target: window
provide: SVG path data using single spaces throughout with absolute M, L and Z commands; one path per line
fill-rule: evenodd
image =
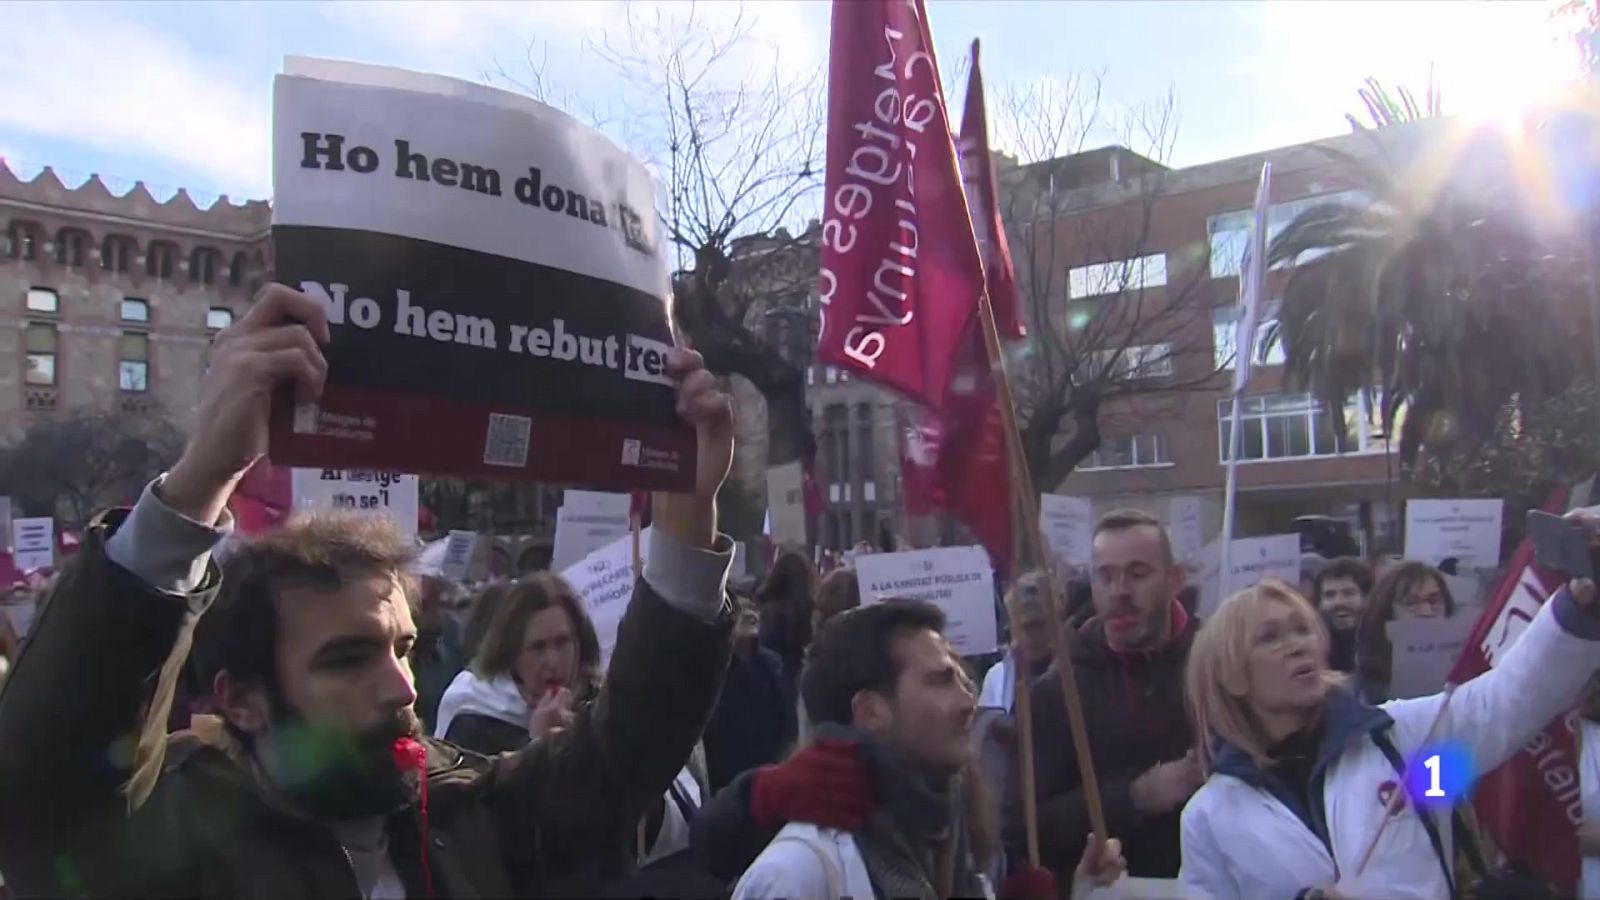
M 1235 277 L 1239 275 L 1249 235 L 1252 210 L 1246 209 L 1211 216 L 1207 221 L 1211 255 L 1209 272 L 1213 278 Z M 1327 203 L 1354 205 L 1364 202 L 1366 195 L 1360 191 L 1346 191 L 1319 195 L 1269 205 L 1266 241 L 1268 245 L 1300 214 L 1317 205 Z M 1309 261 L 1322 253 L 1307 253 L 1300 257 L 1301 262 Z M 1283 268 L 1287 263 L 1273 267 Z
M 122 320 L 126 322 L 149 323 L 149 307 L 146 300 L 129 297 L 122 300 L 120 314 Z
M 125 392 L 145 392 L 148 388 L 148 368 L 149 336 L 143 333 L 129 332 L 122 335 L 119 344 L 119 388 Z
M 53 315 L 59 313 L 59 301 L 57 293 L 52 290 L 41 288 L 30 288 L 26 297 L 26 308 L 29 312 Z
M 1167 267 L 1165 254 L 1154 254 L 1138 258 L 1098 263 L 1071 268 L 1068 273 L 1069 297 L 1075 299 L 1139 290 L 1148 287 L 1158 287 L 1167 284 Z
M 1149 345 L 1134 345 L 1123 348 L 1095 352 L 1089 357 L 1091 370 L 1088 374 L 1090 378 L 1107 377 L 1123 379 L 1137 379 L 1170 376 L 1174 370 L 1172 346 L 1169 342 Z M 1109 371 L 1115 358 L 1115 371 Z
M 1339 454 L 1335 433 L 1336 424 L 1322 405 L 1308 393 L 1252 396 L 1244 398 L 1241 410 L 1239 445 L 1241 461 L 1335 456 Z M 1346 453 L 1384 452 L 1388 447 L 1379 424 L 1379 410 L 1376 405 L 1369 407 L 1363 392 L 1358 392 L 1347 402 L 1344 412 Z M 1231 408 L 1231 400 L 1219 400 L 1219 460 L 1227 461 Z
M 863 490 L 863 498 L 867 503 L 876 502 L 876 489 L 874 481 L 869 480 L 864 483 Z
M 55 386 L 57 376 L 57 331 L 54 325 L 42 323 L 29 323 L 25 334 L 26 352 L 26 362 L 25 383 L 34 386 Z
M 849 429 L 849 407 L 842 404 L 833 404 L 824 409 L 824 416 L 822 440 L 827 468 L 827 478 L 832 484 L 847 483 L 851 480 L 848 445 Z
M 127 273 L 129 260 L 134 254 L 134 245 L 131 239 L 121 235 L 108 235 L 103 241 L 101 253 L 101 265 L 104 270 L 116 273 Z
M 834 384 L 838 382 L 839 378 L 839 370 L 834 367 L 830 366 L 826 368 L 825 375 L 826 384 Z
M 874 474 L 873 410 L 871 405 L 863 403 L 856 407 L 857 427 L 857 437 L 860 466 L 859 473 L 863 479 L 870 481 Z
M 207 247 L 197 247 L 192 251 L 189 266 L 189 279 L 191 283 L 214 284 L 219 253 L 215 250 Z
M 229 267 L 228 282 L 230 287 L 239 287 L 242 283 L 247 262 L 247 255 L 243 252 L 237 252 L 233 257 Z
M 811 366 L 806 368 L 806 382 L 807 386 L 815 386 L 815 378 L 816 366 Z
M 207 311 L 206 320 L 206 328 L 211 331 L 220 331 L 231 326 L 233 319 L 233 312 L 226 308 L 211 308 Z
M 1103 438 L 1100 446 L 1077 467 L 1081 470 L 1153 467 L 1170 465 L 1173 461 L 1164 435 L 1156 433 Z
M 147 276 L 157 278 L 166 279 L 172 277 L 173 261 L 177 248 L 168 241 L 152 241 L 147 248 L 145 260 Z
M 69 227 L 63 229 L 58 233 L 56 251 L 56 263 L 72 268 L 83 266 L 84 248 L 88 238 L 87 233 L 79 229 Z
M 8 226 L 6 256 L 14 260 L 27 261 L 34 261 L 37 255 L 38 235 L 36 227 L 27 222 L 13 221 Z
M 1282 301 L 1271 301 L 1262 309 L 1257 325 L 1253 365 L 1283 365 L 1285 361 L 1285 349 L 1279 334 L 1278 315 Z M 1218 370 L 1231 370 L 1234 366 L 1235 346 L 1240 309 L 1237 305 L 1214 308 L 1212 312 L 1213 326 L 1214 364 Z

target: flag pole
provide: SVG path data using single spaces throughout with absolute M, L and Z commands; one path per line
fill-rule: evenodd
M 985 289 L 979 299 L 980 318 L 998 394 L 997 400 L 1009 453 L 1013 494 L 1024 516 L 1023 534 L 1033 557 L 1041 565 L 1048 588 L 1044 594 L 1056 671 L 1060 680 L 1093 834 L 1102 841 L 1109 838 L 1097 775 L 1094 769 L 1083 708 L 1068 645 L 1064 638 L 1058 598 L 1065 595 L 1054 568 L 1046 564 L 1045 542 L 1041 531 L 1037 496 L 1021 442 L 1012 389 L 1007 372 L 997 324 L 988 294 Z
M 1225 470 L 1225 487 L 1224 506 L 1219 551 L 1219 562 L 1217 592 L 1218 605 L 1227 598 L 1222 595 L 1228 582 L 1236 505 L 1238 446 L 1241 428 L 1242 392 L 1233 392 L 1230 403 L 1231 409 L 1228 448 L 1228 457 Z M 1236 349 L 1236 366 L 1238 353 Z
M 1033 723 L 1030 686 L 1021 662 L 1013 653 L 1015 707 L 1018 724 L 1018 755 L 1025 828 L 1027 856 L 1030 868 L 1041 868 L 1037 816 L 1037 798 L 1035 792 L 1035 764 L 1033 748 Z M 1013 589 L 1009 612 L 1013 623 L 1018 621 L 1020 596 Z

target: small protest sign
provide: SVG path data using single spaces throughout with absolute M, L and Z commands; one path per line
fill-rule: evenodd
M 418 478 L 414 475 L 380 471 L 309 468 L 294 468 L 291 477 L 293 507 L 298 510 L 341 510 L 372 513 L 386 516 L 408 537 L 414 538 L 417 533 L 418 511 Z
M 560 572 L 580 561 L 589 554 L 630 533 L 630 495 L 576 490 L 568 490 L 564 492 L 563 505 L 558 509 L 551 565 L 551 570 Z
M 1389 699 L 1409 699 L 1430 695 L 1440 691 L 1467 641 L 1477 618 L 1470 615 L 1458 615 L 1450 618 L 1398 619 L 1386 623 L 1386 631 L 1392 648 Z
M 1202 566 L 1200 612 L 1202 618 L 1209 617 L 1233 594 L 1253 586 L 1264 578 L 1276 578 L 1295 588 L 1299 583 L 1300 560 L 1300 539 L 1296 533 L 1234 540 L 1229 551 L 1229 573 L 1220 572 L 1219 538 L 1202 551 Z
M 796 461 L 787 464 L 771 467 L 767 470 L 768 532 L 773 543 L 781 547 L 804 547 L 807 539 L 806 516 L 803 482 L 803 470 L 800 462 Z
M 615 645 L 618 627 L 632 595 L 634 583 L 632 534 L 591 553 L 578 563 L 560 573 L 583 601 L 593 623 L 601 649 L 602 667 L 607 666 Z M 646 527 L 641 534 L 639 547 L 641 566 L 648 558 L 650 529 Z
M 451 530 L 446 540 L 443 557 L 439 567 L 439 574 L 443 577 L 455 581 L 465 580 L 472 561 L 476 537 L 476 532 L 461 530 Z
M 12 539 L 14 551 L 13 562 L 18 570 L 24 572 L 54 568 L 55 533 L 53 517 L 14 518 Z
M 281 463 L 332 468 L 361 466 L 466 477 L 564 482 L 624 490 L 688 490 L 694 480 L 694 434 L 675 415 L 675 387 L 665 368 L 673 340 L 667 317 L 668 269 L 649 171 L 597 132 L 528 97 L 468 82 L 360 64 L 291 58 L 274 83 L 274 195 L 272 229 L 275 276 L 324 305 L 332 334 L 325 387 L 317 405 L 273 407 L 271 458 Z
M 895 553 L 861 554 L 854 561 L 863 603 L 871 603 L 891 599 L 910 599 L 926 601 L 942 609 L 948 619 L 944 635 L 962 656 L 977 656 L 995 651 L 999 647 L 995 607 L 994 576 L 988 553 L 980 546 L 939 548 Z
M 1462 568 L 1496 568 L 1500 562 L 1501 527 L 1504 503 L 1501 499 L 1473 499 L 1433 500 L 1413 499 L 1406 502 L 1405 557 L 1434 565 L 1454 557 Z
M 1172 497 L 1169 503 L 1168 527 L 1175 559 L 1188 565 L 1197 563 L 1206 544 L 1203 535 L 1203 508 L 1201 498 L 1191 495 Z
M 1071 566 L 1086 566 L 1090 564 L 1094 523 L 1093 503 L 1089 499 L 1051 494 L 1042 494 L 1040 498 L 1040 511 L 1041 525 L 1053 555 L 1064 564 Z

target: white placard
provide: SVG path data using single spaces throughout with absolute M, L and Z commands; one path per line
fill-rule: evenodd
M 291 476 L 292 502 L 296 510 L 339 510 L 374 513 L 386 516 L 408 537 L 415 538 L 417 533 L 419 484 L 417 476 L 384 471 L 308 468 L 293 468 Z
M 28 572 L 40 569 L 53 568 L 54 562 L 55 534 L 53 518 L 47 517 L 13 519 L 12 543 L 14 550 L 14 564 L 19 571 Z
M 796 462 L 770 467 L 767 471 L 767 491 L 769 526 L 768 533 L 774 543 L 781 547 L 804 547 L 806 543 L 806 517 L 801 462 Z
M 995 651 L 999 646 L 997 629 L 993 572 L 987 553 L 980 545 L 890 553 L 861 554 L 854 561 L 863 603 L 874 603 L 888 598 L 924 600 L 939 607 L 947 617 L 945 636 L 961 656 L 977 656 Z
M 442 561 L 439 567 L 439 572 L 442 577 L 456 581 L 464 580 L 472 560 L 473 551 L 476 540 L 476 532 L 461 530 L 451 530 L 447 537 Z
M 1449 619 L 1397 619 L 1387 623 L 1386 630 L 1392 649 L 1391 679 L 1388 699 L 1410 699 L 1429 695 L 1439 692 L 1467 641 L 1476 622 L 1476 616 L 1459 614 Z
M 1496 568 L 1500 563 L 1501 530 L 1504 502 L 1499 499 L 1413 500 L 1406 503 L 1405 554 L 1406 558 L 1436 565 L 1446 559 L 1455 558 L 1461 568 Z
M 1229 555 L 1229 572 L 1220 576 L 1212 574 L 1218 572 L 1220 564 L 1210 547 L 1203 555 L 1207 557 L 1207 575 L 1217 587 L 1213 592 L 1208 585 L 1202 585 L 1201 616 L 1208 617 L 1231 595 L 1254 585 L 1265 578 L 1276 578 L 1293 587 L 1298 586 L 1300 570 L 1300 538 L 1297 533 L 1262 537 L 1239 539 L 1232 542 Z
M 1170 498 L 1168 527 L 1175 559 L 1188 565 L 1197 562 L 1205 545 L 1202 522 L 1203 508 L 1201 498 L 1189 495 Z
M 628 494 L 568 490 L 564 492 L 563 505 L 558 511 L 551 566 L 551 570 L 560 572 L 575 564 L 591 553 L 604 547 L 629 533 L 630 498 Z
M 629 534 L 591 553 L 578 563 L 560 573 L 582 599 L 595 629 L 601 651 L 602 667 L 607 667 L 616 642 L 617 631 L 633 591 L 634 584 L 632 535 Z M 648 559 L 650 530 L 646 528 L 640 534 L 640 566 Z
M 1087 566 L 1091 564 L 1094 515 L 1092 500 L 1085 498 L 1048 494 L 1040 496 L 1041 527 L 1055 557 L 1070 566 Z

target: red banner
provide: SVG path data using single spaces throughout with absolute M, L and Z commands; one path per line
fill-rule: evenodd
M 835 0 L 832 11 L 829 75 L 829 122 L 819 289 L 823 306 L 817 358 L 904 393 L 930 408 L 943 409 L 954 356 L 976 315 L 982 277 L 922 0 Z
M 972 225 L 985 269 L 986 282 L 998 329 L 1002 340 L 1020 339 L 1027 334 L 1021 316 L 1009 245 L 998 205 L 995 168 L 990 147 L 979 57 L 979 41 L 974 39 L 971 50 L 971 66 L 958 146 L 963 181 Z
M 1577 830 L 1582 820 L 1574 717 L 1570 713 L 1551 722 L 1531 743 L 1479 781 L 1473 804 L 1481 823 L 1510 863 L 1521 864 L 1556 886 L 1560 896 L 1575 896 L 1580 870 Z M 1534 566 L 1531 542 L 1524 540 L 1476 626 L 1450 675 L 1450 682 L 1459 684 L 1488 670 L 1525 628 L 1549 596 L 1562 584 L 1562 578 Z M 1563 510 L 1566 491 L 1558 491 L 1545 506 L 1550 512 Z

